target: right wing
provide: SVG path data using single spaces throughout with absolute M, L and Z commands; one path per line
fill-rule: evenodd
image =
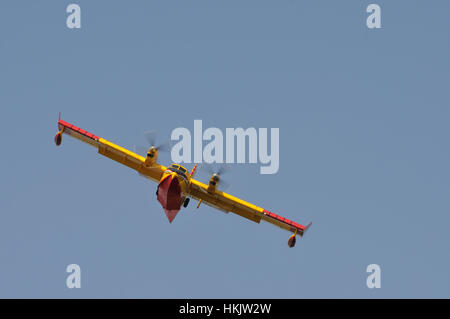
M 137 154 L 115 144 L 107 140 L 97 136 L 65 121 L 59 119 L 58 124 L 59 132 L 55 138 L 55 141 L 58 146 L 61 142 L 62 134 L 66 134 L 97 148 L 98 149 L 98 153 L 116 161 L 135 170 L 141 174 L 157 182 L 158 183 L 167 167 L 158 164 L 148 167 L 144 165 L 145 159 L 144 157 Z M 60 139 L 58 144 L 58 134 Z

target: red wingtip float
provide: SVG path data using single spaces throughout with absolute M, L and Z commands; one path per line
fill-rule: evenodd
M 306 226 L 302 225 L 219 190 L 220 180 L 220 174 L 213 173 L 207 185 L 193 178 L 197 165 L 189 172 L 182 166 L 178 164 L 172 164 L 168 167 L 161 165 L 157 162 L 158 156 L 158 147 L 151 146 L 144 156 L 137 154 L 62 120 L 59 117 L 58 124 L 59 130 L 54 139 L 56 145 L 61 145 L 63 132 L 98 149 L 98 153 L 133 169 L 142 175 L 158 183 L 157 193 L 157 199 L 161 204 L 170 223 L 172 222 L 180 210 L 181 206 L 187 207 L 191 197 L 198 200 L 197 208 L 203 203 L 227 213 L 231 212 L 254 222 L 258 223 L 262 220 L 266 221 L 292 233 L 288 241 L 289 248 L 295 246 L 297 234 L 302 237 L 311 225 Z
M 62 141 L 62 135 L 64 128 L 64 127 L 59 124 L 61 120 L 61 112 L 59 112 L 58 124 L 58 128 L 59 130 L 55 136 L 54 139 L 56 145 L 59 146 L 61 145 Z

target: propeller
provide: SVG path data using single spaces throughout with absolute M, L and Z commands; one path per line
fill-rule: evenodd
M 203 164 L 199 164 L 199 170 L 208 174 L 208 176 L 212 177 L 215 182 L 219 184 L 219 187 L 223 190 L 225 190 L 231 187 L 230 183 L 223 179 L 223 175 L 229 172 L 231 168 L 227 165 L 223 163 L 216 163 L 215 165 L 207 163 L 201 163 Z
M 157 139 L 157 132 L 154 130 L 150 131 L 148 131 L 144 133 L 144 135 L 150 146 L 154 146 L 158 151 L 162 151 L 164 152 L 169 151 L 170 147 L 170 142 L 168 141 L 161 143 L 158 144 L 156 143 Z
M 147 148 L 141 145 L 134 145 L 134 152 L 138 154 L 142 154 L 146 155 L 150 147 L 154 147 L 159 152 L 168 152 L 170 148 L 170 142 L 168 141 L 161 143 L 157 143 L 157 132 L 154 130 L 150 130 L 152 131 L 148 131 L 144 132 L 144 136 L 148 143 L 148 144 Z

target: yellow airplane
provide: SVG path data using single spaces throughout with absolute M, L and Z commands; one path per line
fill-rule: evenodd
M 59 130 L 54 139 L 57 146 L 61 145 L 63 133 L 73 137 L 97 148 L 99 153 L 133 169 L 148 178 L 158 183 L 156 195 L 163 208 L 170 223 L 171 223 L 179 211 L 182 205 L 186 208 L 191 197 L 198 201 L 197 209 L 203 203 L 226 213 L 231 212 L 257 223 L 263 220 L 293 233 L 289 238 L 288 247 L 294 247 L 296 242 L 296 235 L 302 237 L 312 223 L 306 226 L 297 223 L 285 218 L 219 190 L 220 174 L 213 173 L 207 185 L 193 179 L 197 167 L 197 163 L 191 172 L 179 164 L 171 164 L 168 168 L 157 163 L 158 155 L 158 148 L 153 145 L 149 148 L 145 157 L 137 154 L 75 126 L 59 118 L 58 125 Z

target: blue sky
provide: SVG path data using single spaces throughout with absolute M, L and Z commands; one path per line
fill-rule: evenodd
M 382 29 L 370 30 L 365 26 L 367 1 L 131 1 L 81 1 L 82 28 L 72 31 L 65 26 L 67 1 L 2 1 L 0 5 L 0 140 L 2 145 L 0 195 L 0 297 L 87 298 L 105 297 L 168 298 L 306 298 L 315 297 L 350 298 L 449 297 L 450 190 L 449 149 L 450 45 L 447 1 L 376 1 L 382 8 Z M 259 164 L 234 164 L 226 179 L 232 183 L 230 193 L 300 223 L 314 222 L 312 228 L 293 250 L 286 247 L 289 234 L 267 223 L 258 224 L 203 206 L 196 211 L 194 202 L 180 213 L 170 225 L 155 197 L 156 186 L 131 170 L 98 155 L 94 149 L 67 136 L 59 149 L 53 144 L 58 112 L 62 112 L 63 119 L 127 148 L 144 143 L 142 132 L 155 128 L 162 139 L 168 139 L 173 129 L 184 126 L 192 131 L 194 119 L 202 119 L 204 127 L 280 128 L 280 171 L 275 175 L 259 175 Z M 81 289 L 66 288 L 66 266 L 76 262 L 82 270 Z M 367 264 L 380 264 L 382 288 L 373 290 L 366 288 Z M 170 163 L 169 154 L 160 155 L 161 163 Z

